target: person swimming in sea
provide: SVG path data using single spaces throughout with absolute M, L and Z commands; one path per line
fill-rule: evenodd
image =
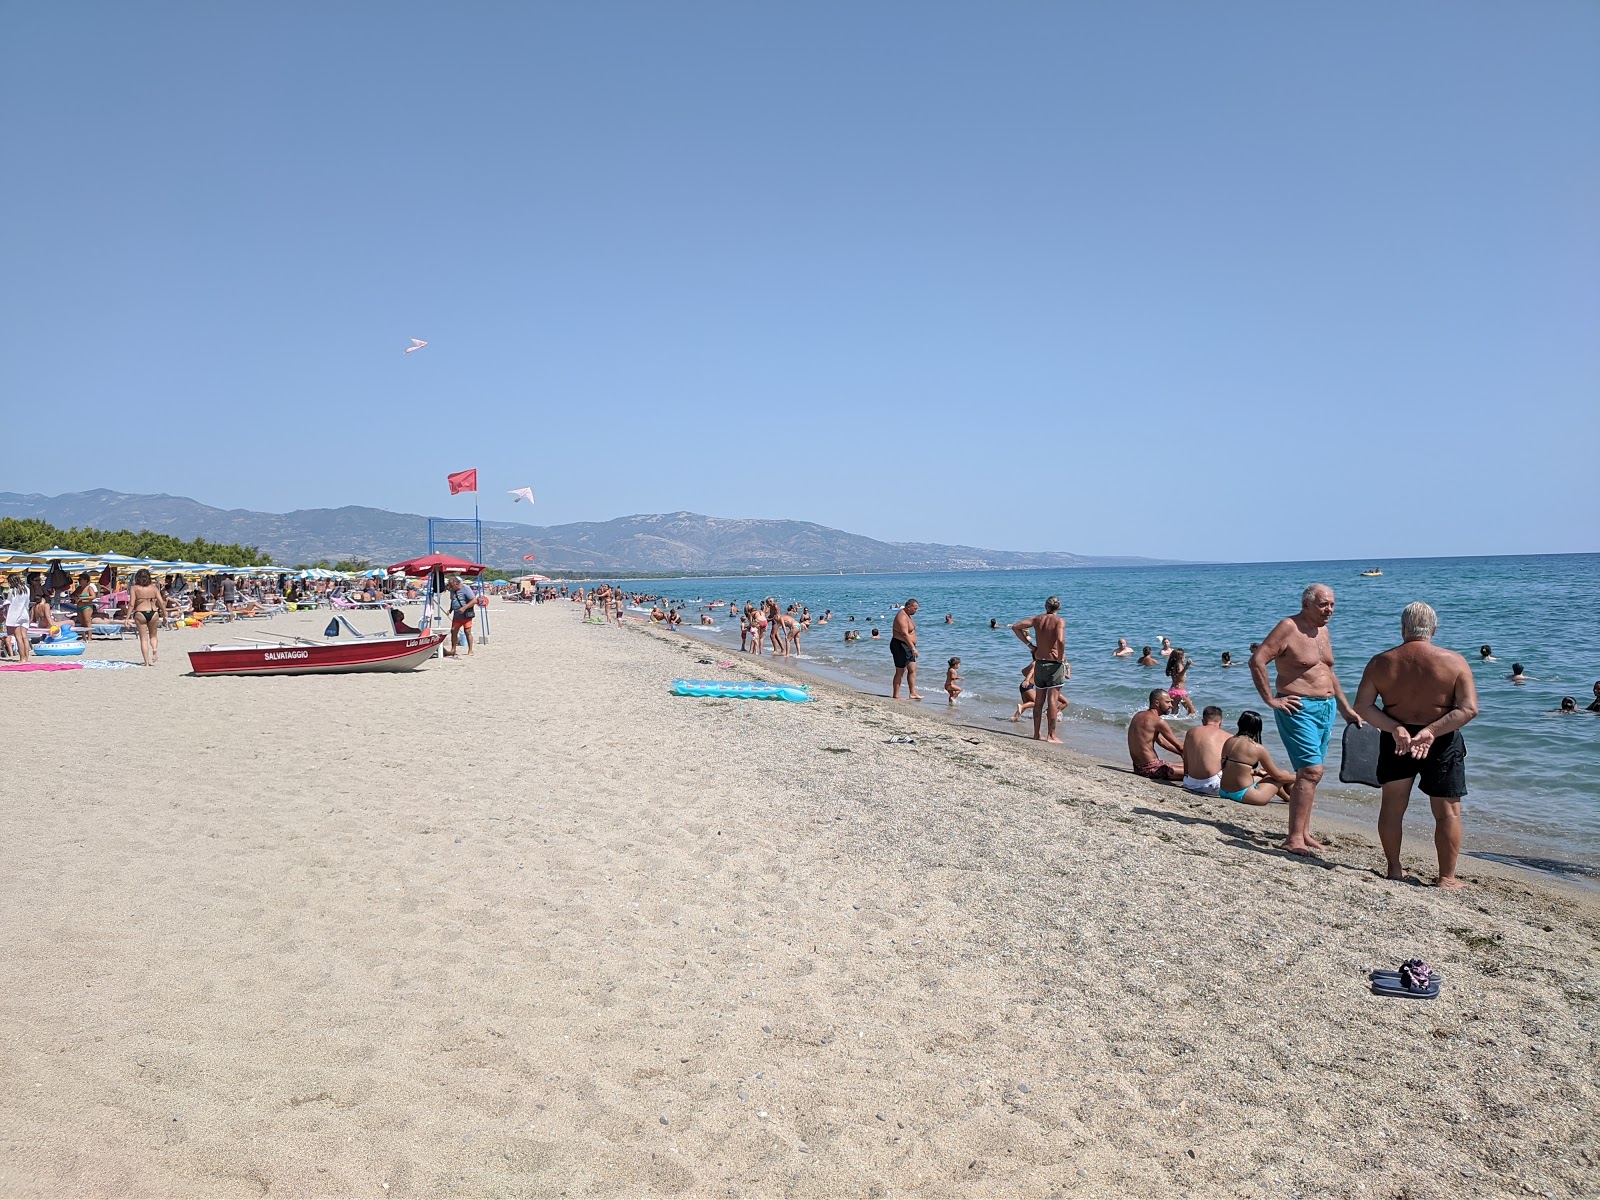
M 1221 662 L 1220 664 L 1222 668 L 1229 668 L 1236 667 L 1238 664 L 1233 661 L 1230 651 L 1223 651 L 1221 657 Z
M 1480 661 L 1485 662 L 1493 662 L 1498 661 L 1492 654 L 1492 649 L 1490 645 L 1484 644 L 1479 648 Z
M 1529 680 L 1523 673 L 1523 666 L 1518 662 L 1513 662 L 1511 674 L 1507 677 L 1509 681 L 1515 685 L 1523 685 Z
M 1600 713 L 1600 681 L 1596 681 L 1593 688 L 1594 698 L 1591 704 L 1587 707 L 1586 711 L 1593 713 Z
M 1143 667 L 1152 667 L 1160 665 L 1158 660 L 1153 656 L 1151 647 L 1147 645 L 1142 648 L 1142 656 L 1137 660 L 1139 665 Z
M 1554 711 L 1554 715 L 1571 714 L 1575 714 L 1579 712 L 1575 698 L 1570 696 L 1562 698 L 1559 709 Z
M 1112 652 L 1113 657 L 1123 658 L 1132 656 L 1136 653 L 1128 644 L 1125 638 L 1119 638 L 1116 648 Z

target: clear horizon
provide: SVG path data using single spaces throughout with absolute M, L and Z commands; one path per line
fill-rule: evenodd
M 541 526 L 677 511 L 813 522 L 883 540 L 1235 563 L 1585 553 L 1600 522 L 1592 459 L 1600 412 L 1600 7 L 1568 0 L 1515 8 L 1472 1 L 1295 9 L 1253 2 L 754 9 L 715 5 L 446 9 L 410 3 L 274 10 L 189 6 L 135 10 L 103 1 L 13 10 L 0 51 L 1 142 L 15 183 L 0 196 L 0 385 L 15 423 L 76 434 L 70 447 L 10 456 L 0 490 L 163 492 L 257 512 L 360 505 L 458 516 L 444 474 L 475 466 L 486 520 L 523 519 L 507 491 L 532 485 Z

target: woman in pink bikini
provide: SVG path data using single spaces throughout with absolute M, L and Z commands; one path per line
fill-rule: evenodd
M 1186 708 L 1188 715 L 1194 715 L 1196 710 L 1185 687 L 1186 673 L 1192 662 L 1186 658 L 1183 648 L 1176 648 L 1170 653 L 1165 669 L 1165 673 L 1171 681 L 1167 691 L 1174 704 L 1180 704 Z

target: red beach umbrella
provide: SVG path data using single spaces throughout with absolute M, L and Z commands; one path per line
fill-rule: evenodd
M 431 554 L 391 565 L 388 569 L 390 575 L 402 574 L 414 577 L 426 577 L 435 570 L 442 570 L 447 573 L 476 576 L 481 575 L 486 571 L 486 566 L 444 554 Z

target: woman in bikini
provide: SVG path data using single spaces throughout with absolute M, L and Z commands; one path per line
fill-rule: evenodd
M 165 613 L 165 602 L 158 587 L 153 582 L 148 568 L 140 568 L 135 575 L 130 591 L 130 607 L 145 666 L 153 666 L 158 659 L 157 646 L 157 635 Z
M 1186 673 L 1192 662 L 1186 658 L 1183 648 L 1178 648 L 1171 651 L 1165 669 L 1165 674 L 1172 680 L 1167 690 L 1174 703 L 1184 705 L 1188 715 L 1194 715 L 1196 710 L 1185 687 Z
M 92 626 L 98 590 L 87 572 L 81 572 L 70 594 L 70 598 L 77 615 L 77 622 L 80 628 L 89 631 L 88 636 L 92 641 Z
M 767 635 L 769 622 L 764 607 L 758 608 L 752 607 L 752 637 L 751 652 L 759 656 L 763 653 L 763 643 Z
M 1249 805 L 1265 805 L 1281 794 L 1286 798 L 1294 777 L 1277 767 L 1265 747 L 1261 745 L 1262 719 L 1257 712 L 1246 710 L 1240 714 L 1237 725 L 1238 734 L 1224 742 L 1219 794 L 1222 798 Z

